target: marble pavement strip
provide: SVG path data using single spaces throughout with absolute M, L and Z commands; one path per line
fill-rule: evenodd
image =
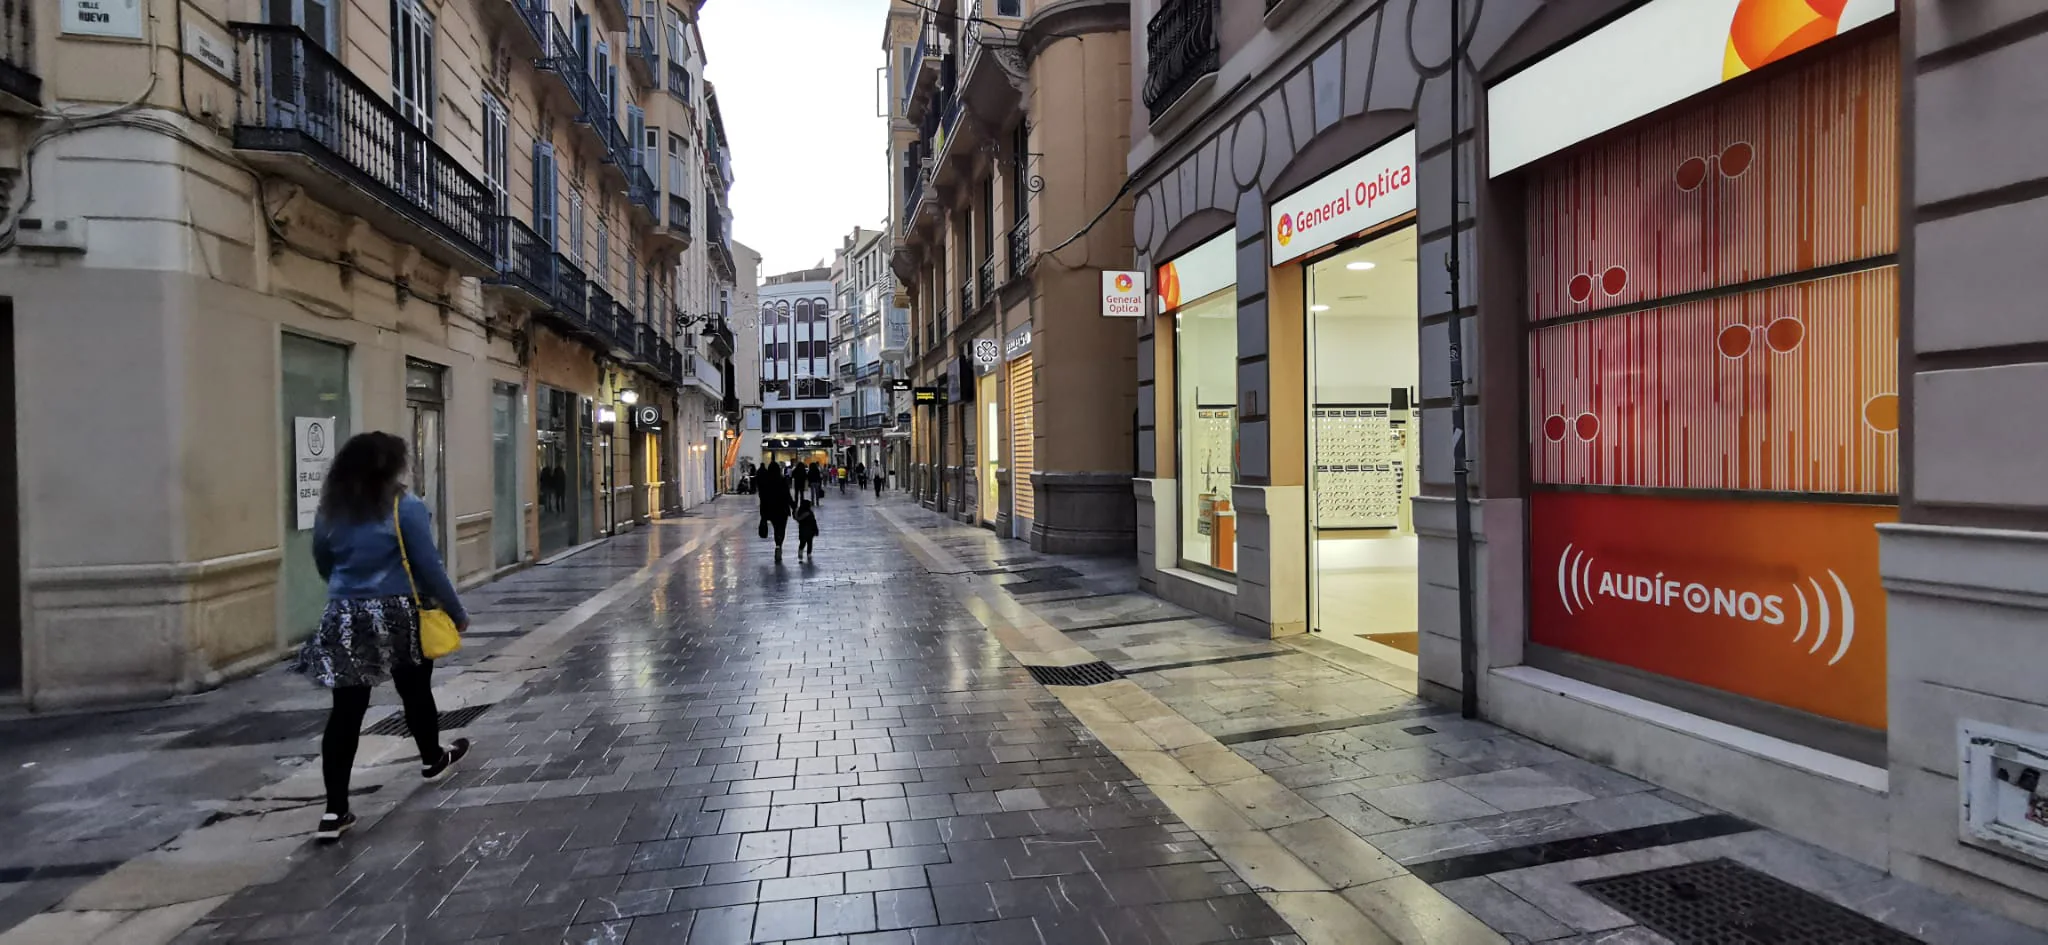
M 1259 641 L 1165 601 L 1135 593 L 1135 566 L 1127 560 L 1050 557 L 905 503 L 888 514 L 912 552 L 937 574 L 961 575 L 957 588 L 980 619 L 1027 664 L 1070 665 L 1102 660 L 1127 674 L 1125 680 L 1081 688 L 1051 687 L 1093 731 L 1311 941 L 1523 942 L 1663 945 L 1666 940 L 1577 887 L 1582 880 L 1716 858 L 1727 858 L 1936 945 L 2048 945 L 2047 935 L 1712 809 L 1688 798 L 1415 698 L 1413 674 L 1318 637 Z M 1063 564 L 1086 587 L 1062 593 L 1013 592 L 1009 575 Z M 1342 924 L 1362 916 L 1377 926 L 1380 939 Z M 1345 931 L 1325 938 L 1326 922 Z
M 209 804 L 216 811 L 201 825 L 162 839 L 142 838 L 153 845 L 72 890 L 60 903 L 0 931 L 0 945 L 161 945 L 174 939 L 237 891 L 283 877 L 305 850 L 323 791 L 317 762 L 285 768 L 290 773 Z M 737 503 L 723 503 L 710 512 L 659 523 L 588 549 L 565 562 L 581 572 L 573 577 L 560 565 L 523 571 L 497 582 L 465 591 L 478 633 L 457 657 L 443 662 L 434 684 L 441 712 L 500 701 L 519 689 L 564 648 L 570 635 L 609 605 L 639 590 L 658 574 L 752 519 Z M 364 830 L 420 787 L 410 737 L 364 736 L 353 786 Z M 324 705 L 324 697 L 297 678 L 276 669 L 185 701 L 214 699 L 240 710 Z M 273 769 L 282 742 L 208 754 L 213 766 L 201 772 L 239 767 L 238 777 Z M 495 597 L 542 607 L 516 612 L 492 602 Z M 519 622 L 520 614 L 546 618 L 518 633 Z M 147 768 L 158 752 L 124 760 Z M 395 707 L 378 706 L 369 720 L 394 712 Z M 291 750 L 317 752 L 316 745 Z

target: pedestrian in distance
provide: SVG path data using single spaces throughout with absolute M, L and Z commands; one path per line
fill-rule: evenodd
M 808 559 L 814 561 L 813 543 L 819 531 L 813 502 L 806 500 L 799 505 L 795 516 L 798 526 L 799 548 L 799 560 Z
M 784 540 L 792 503 L 790 487 L 785 481 L 780 464 L 771 463 L 764 467 L 757 489 L 761 519 L 759 533 L 762 538 L 768 538 L 772 534 L 775 545 L 775 560 L 779 563 L 782 559 Z
M 299 648 L 295 668 L 331 691 L 333 701 L 320 748 L 327 801 L 315 835 L 322 842 L 335 842 L 357 822 L 349 807 L 349 783 L 361 729 L 374 686 L 390 679 L 402 701 L 404 718 L 419 750 L 423 779 L 440 781 L 470 750 L 465 738 L 444 747 L 439 741 L 438 712 L 431 688 L 432 661 L 422 646 L 422 608 L 444 610 L 458 632 L 467 629 L 469 620 L 436 549 L 431 514 L 424 502 L 406 491 L 407 445 L 398 435 L 369 431 L 350 438 L 337 453 L 325 480 L 312 534 L 315 565 L 328 586 L 328 600 L 317 631 Z
M 811 488 L 813 501 L 821 503 L 825 495 L 825 471 L 818 463 L 814 462 L 810 464 L 807 480 Z
M 842 496 L 847 494 L 848 481 L 850 477 L 848 469 L 842 465 L 837 471 L 837 475 L 839 491 Z

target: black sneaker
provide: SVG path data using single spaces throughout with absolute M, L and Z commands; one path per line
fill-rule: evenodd
M 315 836 L 316 840 L 325 843 L 336 842 L 357 823 L 357 817 L 352 813 L 344 813 L 339 815 L 328 813 L 322 815 Z
M 470 742 L 466 739 L 456 739 L 452 744 L 444 749 L 441 759 L 435 764 L 423 766 L 422 775 L 425 780 L 432 782 L 441 780 L 469 752 Z

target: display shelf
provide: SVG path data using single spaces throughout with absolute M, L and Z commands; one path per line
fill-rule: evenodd
M 1400 527 L 1402 506 L 1406 491 L 1412 409 L 1394 409 L 1390 404 L 1324 404 L 1314 409 L 1316 528 L 1388 529 Z

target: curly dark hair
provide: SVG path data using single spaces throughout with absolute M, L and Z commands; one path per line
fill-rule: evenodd
M 405 440 L 393 434 L 373 431 L 352 436 L 338 452 L 325 478 L 319 510 L 320 516 L 331 522 L 364 522 L 379 519 L 390 514 L 391 504 L 404 487 L 401 481 L 408 467 L 408 447 Z

